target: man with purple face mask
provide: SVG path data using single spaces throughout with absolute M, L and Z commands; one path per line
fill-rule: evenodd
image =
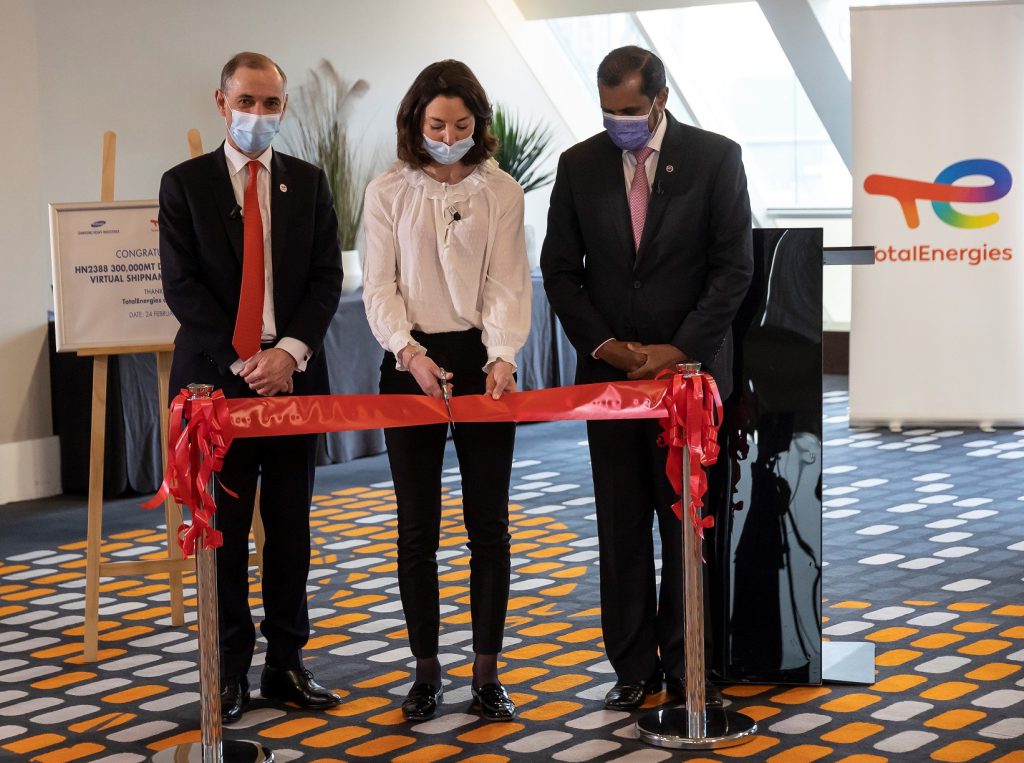
M 746 293 L 753 271 L 750 210 L 739 146 L 725 137 L 679 123 L 666 109 L 668 90 L 664 65 L 652 52 L 630 45 L 608 53 L 596 73 L 605 130 L 566 151 L 560 159 L 551 201 L 541 263 L 547 295 L 578 353 L 577 383 L 649 378 L 686 360 L 698 361 L 715 377 L 724 398 L 731 392 L 731 323 Z M 618 679 L 605 698 L 606 708 L 635 709 L 665 681 L 670 695 L 684 696 L 684 635 L 680 522 L 670 509 L 675 497 L 665 474 L 666 452 L 657 445 L 660 428 L 655 420 L 588 423 L 599 539 L 602 622 L 605 647 Z M 661 590 L 657 592 L 652 531 L 656 514 L 661 538 L 663 570 Z M 722 702 L 709 686 L 709 704 Z

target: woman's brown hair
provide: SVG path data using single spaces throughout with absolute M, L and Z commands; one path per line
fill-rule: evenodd
M 423 146 L 423 120 L 426 106 L 438 96 L 459 97 L 474 117 L 475 123 L 473 134 L 474 144 L 461 161 L 467 165 L 477 165 L 492 156 L 497 146 L 497 139 L 488 131 L 492 118 L 492 110 L 485 92 L 474 74 L 464 63 L 450 59 L 433 63 L 420 72 L 405 95 L 399 107 L 396 120 L 397 128 L 397 157 L 415 167 L 422 167 L 430 163 L 431 159 Z

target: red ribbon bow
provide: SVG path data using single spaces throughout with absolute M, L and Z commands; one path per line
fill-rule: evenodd
M 663 432 L 659 437 L 659 446 L 668 447 L 666 474 L 677 495 L 682 495 L 683 448 L 686 447 L 690 466 L 690 502 L 688 514 L 695 533 L 703 540 L 705 530 L 714 526 L 714 516 L 702 517 L 703 497 L 707 490 L 707 478 L 703 467 L 712 465 L 717 461 L 719 453 L 717 436 L 722 417 L 722 402 L 714 378 L 701 372 L 689 377 L 667 370 L 658 375 L 658 379 L 671 375 L 671 384 L 663 402 L 669 413 L 668 417 L 661 420 Z M 671 506 L 677 517 L 683 518 L 682 498 Z
M 210 487 L 214 473 L 221 470 L 224 456 L 233 438 L 230 428 L 230 414 L 226 398 L 220 390 L 214 391 L 211 397 L 189 399 L 188 390 L 181 390 L 172 403 L 170 409 L 168 462 L 164 479 L 157 494 L 141 506 L 146 509 L 156 508 L 170 495 L 180 504 L 190 506 L 193 521 L 180 525 L 177 532 L 178 541 L 185 557 L 192 556 L 200 539 L 205 549 L 215 549 L 223 544 L 222 534 L 211 525 L 216 506 Z M 221 488 L 234 495 L 221 484 Z

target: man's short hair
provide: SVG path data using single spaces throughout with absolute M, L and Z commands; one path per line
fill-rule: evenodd
M 287 89 L 287 77 L 279 65 L 270 58 L 262 54 L 249 51 L 244 51 L 234 55 L 222 68 L 220 80 L 220 89 L 226 92 L 228 82 L 238 68 L 249 68 L 258 70 L 275 69 L 282 79 L 284 89 Z
M 666 73 L 664 65 L 660 58 L 650 51 L 636 46 L 624 46 L 616 49 L 607 54 L 601 62 L 597 71 L 598 83 L 610 87 L 616 87 L 627 77 L 637 71 L 641 73 L 641 92 L 653 101 L 666 86 Z

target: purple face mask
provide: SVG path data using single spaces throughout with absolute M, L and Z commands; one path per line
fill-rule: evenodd
M 654 107 L 653 101 L 651 109 L 645 116 L 617 116 L 605 113 L 603 119 L 605 128 L 614 144 L 621 150 L 637 150 L 643 148 L 650 140 L 653 134 L 649 127 L 649 119 Z

